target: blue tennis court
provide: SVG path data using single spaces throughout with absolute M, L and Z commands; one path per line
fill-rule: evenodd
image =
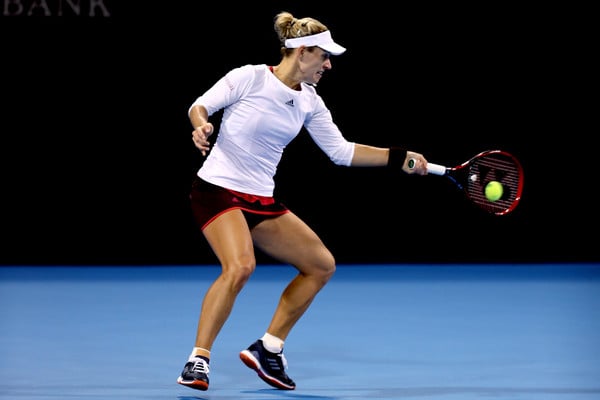
M 342 265 L 288 338 L 285 351 L 289 364 L 289 375 L 298 383 L 295 391 L 279 391 L 268 386 L 239 361 L 238 352 L 263 335 L 281 290 L 295 271 L 284 265 L 260 266 L 242 292 L 212 351 L 210 389 L 204 393 L 175 383 L 192 346 L 202 295 L 219 272 L 218 266 L 0 267 L 0 398 L 13 400 L 86 399 L 166 399 L 181 400 L 298 399 L 321 400 L 372 399 L 466 400 L 471 399 L 600 399 L 600 266 L 595 264 L 551 265 Z

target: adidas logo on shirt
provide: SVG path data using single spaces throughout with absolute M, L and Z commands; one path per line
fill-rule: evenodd
M 285 104 L 289 106 L 294 107 L 294 103 L 293 99 L 290 100 L 285 103 Z

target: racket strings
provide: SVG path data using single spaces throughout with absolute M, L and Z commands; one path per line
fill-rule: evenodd
M 470 165 L 467 192 L 472 201 L 486 211 L 499 215 L 507 213 L 514 209 L 520 199 L 522 188 L 522 169 L 518 161 L 506 153 L 499 152 L 497 153 L 491 153 L 477 159 Z M 497 201 L 490 201 L 485 194 L 485 187 L 491 181 L 497 181 L 501 183 L 503 188 L 502 196 Z

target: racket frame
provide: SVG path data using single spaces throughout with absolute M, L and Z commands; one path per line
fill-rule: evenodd
M 518 159 L 508 152 L 501 150 L 487 150 L 479 153 L 462 163 L 453 167 L 448 167 L 443 165 L 427 162 L 427 173 L 445 177 L 455 184 L 457 188 L 464 192 L 467 198 L 484 210 L 497 215 L 505 215 L 514 210 L 520 201 L 523 188 L 523 169 Z M 472 173 L 471 168 L 486 159 L 490 159 L 500 157 L 506 160 L 507 167 L 502 169 L 499 165 L 495 169 L 507 171 L 510 175 L 511 179 L 506 185 L 510 184 L 510 192 L 507 199 L 494 202 L 487 200 L 483 194 L 474 195 L 474 193 L 470 186 L 478 180 L 479 173 Z M 408 162 L 409 168 L 413 168 L 416 161 L 411 158 Z M 484 184 L 481 182 L 480 187 L 483 192 Z

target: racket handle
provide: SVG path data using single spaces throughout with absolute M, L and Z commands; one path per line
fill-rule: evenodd
M 427 167 L 428 173 L 436 175 L 445 175 L 447 170 L 447 168 L 446 167 L 441 165 L 428 162 Z
M 427 167 L 428 173 L 436 175 L 445 175 L 447 169 L 446 167 L 441 165 L 428 162 Z M 413 169 L 415 165 L 416 161 L 414 158 L 410 158 L 408 162 L 408 168 Z

